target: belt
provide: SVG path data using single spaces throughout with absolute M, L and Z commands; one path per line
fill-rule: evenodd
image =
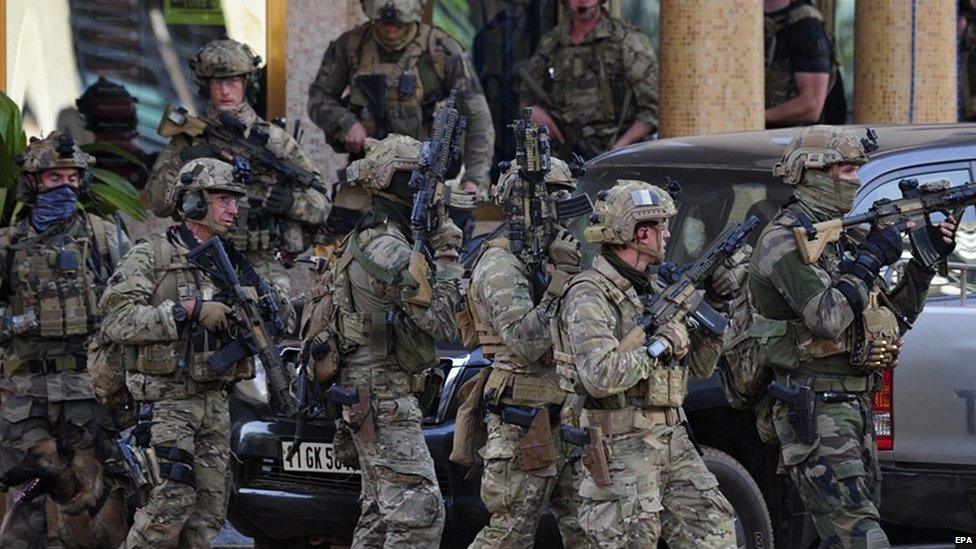
M 27 361 L 25 367 L 28 372 L 34 374 L 46 374 L 57 373 L 61 370 L 57 367 L 58 359 L 49 359 L 47 360 L 33 360 Z M 73 359 L 75 363 L 74 370 L 68 370 L 78 373 L 87 370 L 87 357 L 83 355 L 82 356 L 64 357 L 67 359 Z
M 672 426 L 680 424 L 685 418 L 683 411 L 680 407 L 657 407 L 645 409 L 631 408 L 619 410 L 607 410 L 583 409 L 581 421 L 584 426 L 597 425 L 601 426 L 605 434 L 624 434 L 643 429 L 647 429 L 660 425 Z

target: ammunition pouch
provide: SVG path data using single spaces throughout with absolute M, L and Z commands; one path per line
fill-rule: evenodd
M 9 369 L 4 367 L 5 373 L 26 373 L 37 374 L 78 373 L 86 371 L 87 359 L 85 354 L 78 355 L 59 357 L 54 359 L 42 360 L 30 360 L 22 362 L 18 365 Z
M 411 374 L 421 373 L 437 364 L 438 357 L 436 347 L 431 337 L 421 330 L 409 316 L 399 309 L 386 312 L 362 313 L 346 311 L 340 308 L 337 314 L 337 324 L 339 347 L 344 352 L 349 352 L 361 346 L 367 345 L 373 349 L 386 349 L 387 355 L 392 357 L 400 368 Z
M 884 353 L 873 353 L 872 350 L 879 347 L 894 346 L 900 337 L 900 333 L 898 321 L 895 315 L 890 309 L 877 305 L 877 297 L 875 293 L 869 305 L 863 312 L 859 320 L 855 319 L 849 333 L 851 340 L 850 344 L 851 352 L 851 364 L 863 370 L 870 371 L 878 371 L 890 368 L 894 365 L 897 355 L 896 351 Z
M 369 389 L 358 389 L 359 400 L 353 404 L 344 406 L 344 418 L 346 422 L 356 433 L 361 441 L 365 443 L 372 443 L 376 441 L 375 422 L 375 415 L 372 403 L 371 393 Z
M 196 488 L 196 477 L 193 469 L 194 463 L 194 455 L 177 447 L 156 445 L 152 447 L 159 464 L 159 474 L 161 479 L 168 479 L 188 485 L 195 490 Z
M 845 354 L 851 349 L 848 339 L 843 336 L 836 341 L 817 337 L 799 320 L 774 320 L 757 315 L 748 329 L 748 336 L 757 342 L 757 359 L 763 364 L 776 370 L 795 370 L 802 365 L 820 359 Z

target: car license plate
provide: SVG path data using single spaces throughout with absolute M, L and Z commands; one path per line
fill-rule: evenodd
M 336 452 L 332 443 L 301 442 L 299 449 L 290 460 L 285 459 L 293 443 L 292 441 L 282 441 L 282 453 L 283 467 L 285 471 L 320 473 L 360 474 L 360 470 L 347 467 L 341 464 L 336 456 Z

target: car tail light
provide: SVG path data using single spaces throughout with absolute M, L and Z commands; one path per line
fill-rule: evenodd
M 893 420 L 893 371 L 889 369 L 882 372 L 882 388 L 873 395 L 874 412 L 873 416 L 878 450 L 893 450 L 894 431 Z

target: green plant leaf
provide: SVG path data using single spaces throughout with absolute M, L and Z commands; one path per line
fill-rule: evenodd
M 81 149 L 87 153 L 92 154 L 102 152 L 118 156 L 136 165 L 144 170 L 148 171 L 147 167 L 138 157 L 127 151 L 115 145 L 104 142 L 94 142 L 86 144 L 80 146 Z
M 139 200 L 139 193 L 129 181 L 115 173 L 101 168 L 92 168 L 92 174 L 97 182 L 92 185 L 90 193 L 97 203 L 95 207 L 102 213 L 109 214 L 117 210 L 130 216 L 140 221 L 147 219 L 148 215 Z

